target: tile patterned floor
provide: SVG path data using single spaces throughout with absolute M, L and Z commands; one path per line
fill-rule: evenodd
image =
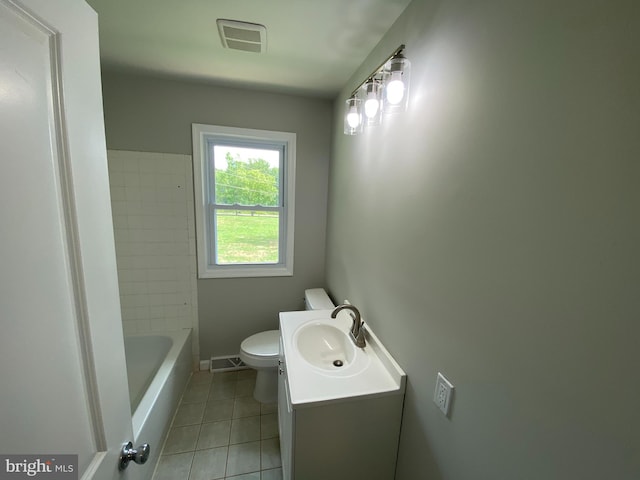
M 255 370 L 243 370 L 236 372 L 215 373 L 199 372 L 193 375 L 182 399 L 160 456 L 153 480 L 282 480 L 277 417 L 277 404 L 261 404 L 252 397 L 255 380 Z

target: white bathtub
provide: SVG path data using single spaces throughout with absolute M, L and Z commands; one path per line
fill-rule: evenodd
M 191 329 L 186 329 L 181 331 L 154 335 L 132 335 L 125 337 L 125 347 L 132 411 L 132 422 L 135 446 L 148 442 L 151 447 L 151 454 L 147 463 L 141 468 L 136 469 L 136 478 L 150 480 L 157 463 L 162 445 L 179 401 L 191 374 Z

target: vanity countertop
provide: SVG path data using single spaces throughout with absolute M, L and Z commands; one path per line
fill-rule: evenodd
M 307 311 L 280 312 L 281 353 L 285 360 L 290 400 L 293 408 L 301 408 L 315 405 L 322 402 L 344 401 L 369 396 L 404 394 L 406 382 L 406 375 L 373 333 L 366 325 L 366 346 L 362 349 L 356 348 L 354 360 L 340 367 L 331 370 L 316 367 L 305 360 L 298 349 L 298 338 L 304 327 L 315 324 L 335 327 L 347 334 L 351 328 L 352 320 L 347 312 L 340 312 L 335 320 L 330 317 L 332 310 L 311 310 Z

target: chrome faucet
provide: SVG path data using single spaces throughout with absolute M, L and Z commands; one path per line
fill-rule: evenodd
M 334 309 L 331 314 L 331 318 L 336 318 L 338 313 L 342 310 L 347 309 L 352 311 L 351 315 L 353 322 L 349 335 L 351 339 L 357 347 L 362 348 L 366 347 L 364 323 L 361 319 L 361 315 L 359 311 L 355 306 L 348 304 L 343 304 Z

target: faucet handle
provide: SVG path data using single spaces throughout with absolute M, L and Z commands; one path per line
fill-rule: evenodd
M 352 331 L 349 332 L 349 335 L 356 346 L 360 348 L 364 348 L 366 346 L 365 333 L 365 329 L 363 324 L 364 322 L 360 325 L 360 327 L 358 331 L 354 336 L 354 332 Z

